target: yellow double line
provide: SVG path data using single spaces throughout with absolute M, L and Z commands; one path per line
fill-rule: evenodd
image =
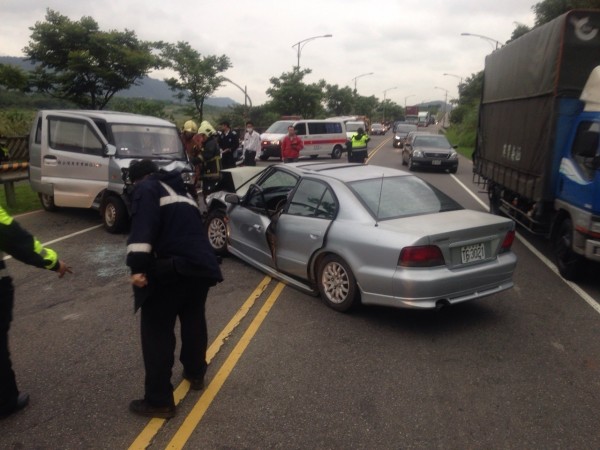
M 209 407 L 249 344 L 281 293 L 285 285 L 279 281 L 240 340 L 196 403 L 167 446 L 168 449 L 181 449 L 185 444 Z M 269 285 L 271 278 L 266 276 L 252 293 L 217 337 L 208 349 L 206 358 L 208 364 L 214 358 L 230 335 L 237 327 Z M 130 450 L 146 449 L 151 443 L 167 419 L 150 419 L 146 426 L 131 445 Z M 179 404 L 187 394 L 190 388 L 188 380 L 183 380 L 175 390 L 174 395 L 175 405 Z

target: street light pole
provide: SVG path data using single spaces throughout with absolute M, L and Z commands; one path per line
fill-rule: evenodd
M 460 81 L 459 80 L 458 90 L 459 98 L 460 100 L 461 93 L 461 89 L 463 81 L 463 79 L 461 76 L 453 74 L 447 73 L 442 74 L 445 76 L 451 76 L 459 79 Z
M 384 96 L 383 105 L 383 112 L 382 123 L 385 124 L 385 117 L 386 99 L 386 95 L 387 91 L 399 88 L 396 86 L 384 90 L 383 92 Z
M 413 96 L 416 96 L 416 94 L 412 94 L 407 96 L 404 98 L 404 104 L 405 114 L 406 116 L 407 100 L 407 99 Z
M 485 36 L 477 34 L 463 32 L 462 34 L 461 32 L 461 36 L 471 36 L 478 37 L 482 39 L 487 40 L 492 46 L 493 49 L 494 47 L 494 42 L 495 44 L 495 50 L 496 50 L 503 45 L 497 40 L 486 36 Z
M 442 90 L 445 92 L 444 109 L 444 115 L 442 124 L 444 127 L 447 123 L 447 104 L 448 90 L 445 89 L 440 87 L 435 86 L 435 87 L 433 88 Z
M 351 79 L 354 81 L 354 92 L 356 95 L 357 91 L 357 79 L 366 76 L 375 74 L 372 72 L 368 73 L 365 73 L 357 76 Z
M 314 36 L 300 41 L 291 46 L 293 47 L 291 48 L 297 47 L 297 63 L 296 70 L 299 71 L 300 67 L 300 61 L 301 51 L 304 46 L 310 41 L 320 38 L 327 38 L 332 37 L 332 34 L 326 34 L 324 35 Z

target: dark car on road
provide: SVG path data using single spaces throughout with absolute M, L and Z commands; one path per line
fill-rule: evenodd
M 407 137 L 402 152 L 402 165 L 408 165 L 409 170 L 413 171 L 417 168 L 428 168 L 446 170 L 452 173 L 456 173 L 458 168 L 458 155 L 455 149 L 458 146 L 452 146 L 444 135 L 416 131 L 418 132 L 410 132 Z
M 384 125 L 380 123 L 373 123 L 371 126 L 371 135 L 385 135 L 386 129 Z
M 404 123 L 398 123 L 395 127 L 393 142 L 393 148 L 402 148 L 409 132 L 413 131 L 417 131 L 418 127 L 414 124 Z

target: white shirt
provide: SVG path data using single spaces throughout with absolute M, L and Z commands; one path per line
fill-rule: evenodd
M 261 147 L 261 141 L 259 133 L 254 129 L 252 133 L 246 132 L 244 136 L 243 142 L 243 146 L 244 150 L 259 152 Z

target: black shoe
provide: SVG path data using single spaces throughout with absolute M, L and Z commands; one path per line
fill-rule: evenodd
M 20 393 L 18 396 L 15 406 L 9 411 L 0 414 L 0 419 L 3 419 L 8 417 L 14 413 L 15 413 L 21 410 L 27 406 L 29 402 L 29 395 L 25 393 Z
M 193 390 L 203 390 L 204 388 L 204 379 L 202 378 L 195 378 L 189 377 L 185 371 L 184 371 L 182 375 L 184 379 L 186 379 L 190 384 L 190 388 Z
M 132 401 L 129 406 L 129 410 L 134 413 L 142 416 L 149 417 L 169 419 L 176 415 L 176 408 L 174 405 L 170 406 L 153 406 L 143 399 Z

